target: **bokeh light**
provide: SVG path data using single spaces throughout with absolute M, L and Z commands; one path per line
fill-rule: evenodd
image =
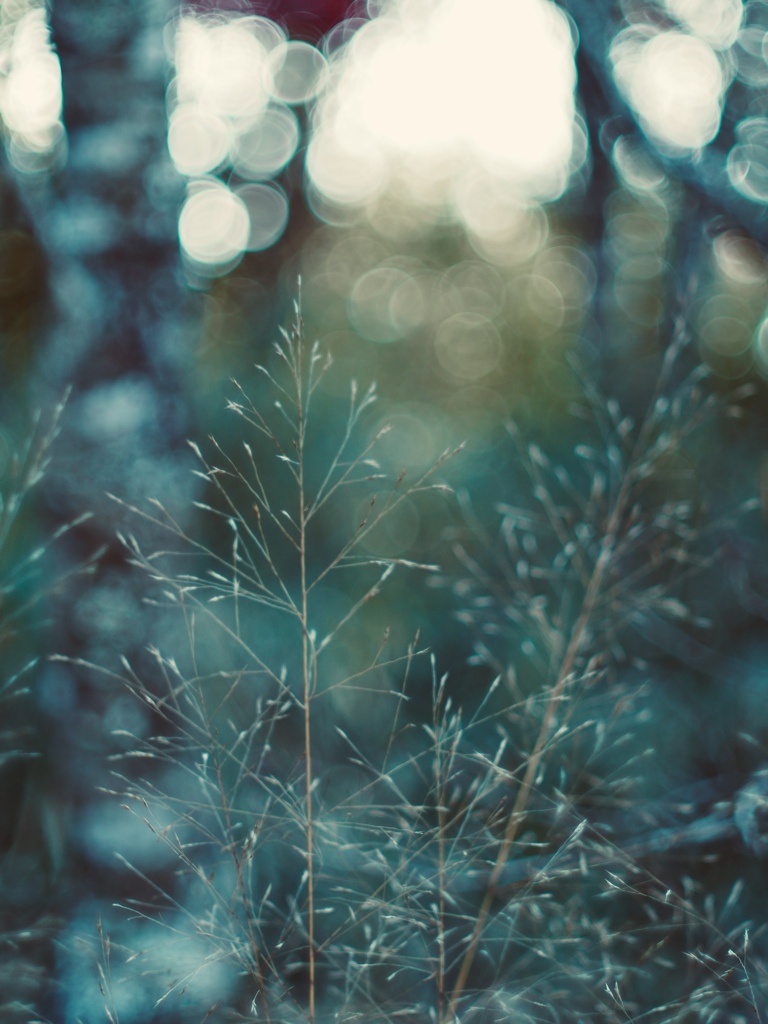
M 753 339 L 753 344 L 756 362 L 757 367 L 762 376 L 768 378 L 768 316 L 762 320 L 758 326 Z
M 768 119 L 761 117 L 752 117 L 741 121 L 736 130 L 737 142 L 731 150 L 728 156 L 727 168 L 730 181 L 737 190 L 749 198 L 761 202 L 768 202 Z
M 230 141 L 230 132 L 225 120 L 211 111 L 200 109 L 196 104 L 182 104 L 172 113 L 169 120 L 168 143 L 170 154 L 178 170 L 185 175 L 200 175 L 212 170 L 222 163 L 228 153 Z
M 8 151 L 12 163 L 20 172 L 35 172 L 50 169 L 64 159 L 66 152 L 66 137 L 61 119 L 62 109 L 61 71 L 58 59 L 52 48 L 44 8 L 38 7 L 26 11 L 17 21 L 4 24 L 0 49 L 0 67 L 3 73 L 0 83 L 0 113 L 10 136 Z M 3 10 L 2 15 L 5 23 L 7 12 Z
M 204 277 L 222 276 L 231 270 L 245 251 L 261 251 L 277 243 L 287 227 L 290 205 L 285 191 L 272 182 L 292 160 L 300 144 L 301 128 L 291 107 L 311 101 L 322 90 L 327 71 L 327 59 L 310 43 L 289 41 L 275 23 L 263 17 L 219 16 L 207 18 L 184 16 L 177 23 L 174 40 L 175 78 L 168 92 L 169 114 L 168 148 L 178 171 L 191 179 L 189 197 L 181 212 L 179 230 L 184 253 Z M 233 172 L 241 181 L 226 181 L 221 179 Z M 214 180 L 202 178 L 210 174 L 222 176 Z
M 751 87 L 764 87 L 768 82 L 768 63 L 765 58 L 768 25 L 766 25 L 764 5 L 751 3 L 746 10 L 745 23 L 738 33 L 733 52 L 737 66 L 737 73 L 740 80 Z M 755 12 L 759 15 L 754 21 L 750 16 Z
M 184 16 L 177 27 L 174 54 L 177 76 L 174 84 L 177 102 L 195 104 L 199 109 L 230 117 L 253 117 L 265 109 L 269 100 L 271 83 L 268 60 L 269 53 L 282 41 L 282 35 L 273 23 L 261 18 L 235 18 L 214 22 Z
M 663 0 L 665 7 L 672 16 L 692 33 L 713 47 L 718 48 L 729 48 L 736 39 L 742 22 L 743 14 L 742 0 Z
M 335 203 L 366 203 L 397 181 L 404 188 L 420 182 L 419 195 L 452 205 L 456 181 L 466 173 L 498 178 L 500 191 L 516 194 L 518 210 L 527 200 L 553 199 L 563 191 L 580 146 L 575 146 L 573 42 L 568 22 L 553 4 L 540 0 L 522 0 L 512 6 L 499 0 L 485 6 L 482 20 L 468 0 L 424 6 L 403 2 L 388 4 L 374 20 L 359 27 L 354 37 L 331 55 L 330 83 L 316 113 L 308 157 L 308 173 L 317 190 Z M 463 217 L 460 197 L 456 212 Z
M 393 314 L 393 300 L 399 289 L 407 284 L 409 280 L 408 275 L 401 269 L 391 266 L 384 266 L 370 270 L 358 279 L 350 295 L 349 310 L 351 323 L 362 336 L 372 341 L 383 342 L 393 341 L 402 336 L 402 331 Z
M 718 267 L 726 277 L 737 284 L 749 286 L 760 286 L 768 282 L 768 269 L 765 256 L 754 241 L 734 230 L 721 232 L 713 241 L 713 251 Z
M 313 46 L 308 43 L 299 41 L 289 41 L 276 46 L 269 56 L 268 71 L 271 80 L 270 89 L 272 96 L 276 99 L 292 105 L 305 103 L 316 97 L 323 87 L 327 74 L 327 62 L 324 56 Z
M 618 35 L 611 48 L 611 58 L 617 83 L 640 119 L 646 131 L 660 144 L 674 150 L 688 150 L 702 148 L 716 136 L 722 113 L 722 98 L 730 77 L 726 67 L 709 43 L 702 38 L 677 30 L 660 31 L 647 25 L 629 27 Z
M 232 268 L 247 246 L 250 234 L 250 222 L 247 208 L 244 202 L 227 188 L 215 180 L 203 180 L 190 185 L 189 194 L 182 208 L 179 220 L 179 237 L 184 254 L 202 269 L 209 269 L 210 273 L 224 272 Z
M 501 357 L 502 345 L 498 330 L 490 320 L 477 313 L 459 313 L 445 320 L 439 327 L 435 336 L 435 350 L 439 364 L 451 375 L 464 381 L 474 381 L 486 376 L 496 369 Z
M 247 184 L 234 190 L 235 195 L 245 207 L 249 223 L 249 231 L 245 247 L 249 251 L 261 251 L 270 247 L 281 237 L 287 224 L 289 213 L 289 203 L 283 190 L 272 184 Z
M 286 106 L 270 105 L 261 117 L 239 127 L 232 146 L 232 160 L 234 169 L 241 177 L 252 180 L 271 179 L 280 172 L 295 154 L 300 138 L 299 124 L 293 112 Z

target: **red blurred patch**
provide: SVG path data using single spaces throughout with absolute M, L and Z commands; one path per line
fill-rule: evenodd
M 270 18 L 282 26 L 290 37 L 316 43 L 328 32 L 347 17 L 360 14 L 360 4 L 350 4 L 348 0 L 266 0 L 189 0 L 184 6 L 187 11 L 203 14 L 218 12 L 245 15 L 258 15 Z

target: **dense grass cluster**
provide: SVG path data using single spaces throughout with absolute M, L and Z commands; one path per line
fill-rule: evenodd
M 750 941 L 738 868 L 761 849 L 762 777 L 729 791 L 691 786 L 672 793 L 662 751 L 654 750 L 653 642 L 661 637 L 693 642 L 706 626 L 695 583 L 717 563 L 717 527 L 685 481 L 664 485 L 665 467 L 721 409 L 696 368 L 686 373 L 683 334 L 670 343 L 644 417 L 635 424 L 584 386 L 587 443 L 577 448 L 568 467 L 556 465 L 510 427 L 527 481 L 520 503 L 500 503 L 494 531 L 443 479 L 458 451 L 447 451 L 417 478 L 379 463 L 369 415 L 376 393 L 352 390 L 347 418 L 334 441 L 314 428 L 314 402 L 331 361 L 305 339 L 300 309 L 262 372 L 269 399 L 252 400 L 239 388 L 229 407 L 242 424 L 242 451 L 193 445 L 207 493 L 198 506 L 211 527 L 193 538 L 161 505 L 129 510 L 169 538 L 164 550 L 146 551 L 131 535 L 122 538 L 134 565 L 145 571 L 167 646 L 153 648 L 149 661 L 107 674 L 143 708 L 140 727 L 121 734 L 111 793 L 163 852 L 147 865 L 132 863 L 134 883 L 117 916 L 98 926 L 98 984 L 108 1020 L 433 1021 L 733 1022 L 760 1019 L 766 976 L 760 929 Z M 388 592 L 402 600 L 429 582 L 454 603 L 453 629 L 465 630 L 471 665 L 446 668 L 415 638 L 400 649 L 386 628 Z M 442 544 L 445 564 L 381 555 L 382 528 L 405 502 L 455 504 L 454 525 Z M 721 865 L 723 850 L 737 851 L 729 868 Z M 745 853 L 745 828 L 755 832 Z
M 528 505 L 500 505 L 496 536 L 475 525 L 466 498 L 464 523 L 453 530 L 452 551 L 461 570 L 446 577 L 436 566 L 370 554 L 365 541 L 404 500 L 445 501 L 449 488 L 438 476 L 454 451 L 412 482 L 376 462 L 377 435 L 365 441 L 366 413 L 376 395 L 354 393 L 337 449 L 313 434 L 312 401 L 329 361 L 306 343 L 298 308 L 295 325 L 276 347 L 274 365 L 262 370 L 273 393 L 270 414 L 240 391 L 230 406 L 245 432 L 241 454 L 195 449 L 210 496 L 202 507 L 231 541 L 229 549 L 190 538 L 163 509 L 133 511 L 167 530 L 174 548 L 148 554 L 128 537 L 125 542 L 157 587 L 158 614 L 181 616 L 186 642 L 154 653 L 157 672 L 146 677 L 125 663 L 124 681 L 150 712 L 152 724 L 129 750 L 117 792 L 167 847 L 179 871 L 169 879 L 143 878 L 147 893 L 130 908 L 182 943 L 192 937 L 201 956 L 157 993 L 160 1000 L 227 1005 L 232 1020 L 646 1021 L 747 1020 L 759 1013 L 762 966 L 749 949 L 738 880 L 725 892 L 690 873 L 691 851 L 709 866 L 721 840 L 737 842 L 732 803 L 683 793 L 662 799 L 664 781 L 651 744 L 642 635 L 703 628 L 700 612 L 684 603 L 685 588 L 716 558 L 712 530 L 695 501 L 658 484 L 665 463 L 717 409 L 698 369 L 685 376 L 682 335 L 670 344 L 643 422 L 635 424 L 585 389 L 598 447 L 581 446 L 573 472 L 551 464 L 542 451 L 514 437 L 529 480 Z M 397 653 L 384 632 L 377 643 L 371 607 L 384 604 L 393 573 L 422 573 L 454 591 L 457 615 L 474 637 L 474 663 L 487 668 L 480 693 L 461 688 L 461 665 L 446 674 L 416 641 Z M 328 579 L 343 577 L 335 622 L 328 619 Z M 135 958 L 135 970 L 151 971 L 151 956 Z
M 35 769 L 41 754 L 41 736 L 36 728 L 32 687 L 38 673 L 41 637 L 52 597 L 66 588 L 73 571 L 52 572 L 52 555 L 69 531 L 88 518 L 87 514 L 55 531 L 45 542 L 39 543 L 36 498 L 52 457 L 52 451 L 66 402 L 65 397 L 46 418 L 38 414 L 30 426 L 25 441 L 14 451 L 7 436 L 0 434 L 0 777 L 3 786 L 0 801 L 0 1019 L 9 1024 L 24 1024 L 33 1018 L 41 995 L 50 988 L 48 945 L 59 923 L 52 906 L 51 875 L 56 866 L 55 839 L 45 829 L 35 790 Z M 94 564 L 91 560 L 77 567 L 76 573 L 88 573 Z

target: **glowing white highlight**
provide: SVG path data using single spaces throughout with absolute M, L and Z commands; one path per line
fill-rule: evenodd
M 421 196 L 442 185 L 479 170 L 504 179 L 508 187 L 529 198 L 552 199 L 562 192 L 572 167 L 574 132 L 574 85 L 573 41 L 566 17 L 548 0 L 491 0 L 482 7 L 482 18 L 470 0 L 446 0 L 424 6 L 396 0 L 379 17 L 361 28 L 332 63 L 330 84 L 320 103 L 308 156 L 308 173 L 320 192 L 338 202 L 363 203 L 382 191 L 399 173 L 411 180 Z
M 716 136 L 720 123 L 723 93 L 728 83 L 724 68 L 711 46 L 703 40 L 679 31 L 656 32 L 652 30 L 632 28 L 620 33 L 610 51 L 618 85 L 638 115 L 646 131 L 660 143 L 674 149 L 692 150 L 703 147 Z
M 215 180 L 195 182 L 190 188 L 190 194 L 182 209 L 179 220 L 179 238 L 184 251 L 194 262 L 211 267 L 226 266 L 241 256 L 249 241 L 250 223 L 246 205 L 225 186 Z

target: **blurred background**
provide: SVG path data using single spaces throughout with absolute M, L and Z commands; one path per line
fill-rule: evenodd
M 41 659 L 24 677 L 32 693 L 9 704 L 0 772 L 0 913 L 8 937 L 6 1017 L 73 1022 L 105 1019 L 91 949 L 98 917 L 131 891 L 132 876 L 114 860 L 115 850 L 147 871 L 166 870 L 161 854 L 93 785 L 109 786 L 109 757 L 121 749 L 114 730 L 142 733 L 150 725 L 109 677 L 45 658 L 53 652 L 114 669 L 121 654 L 140 667 L 162 624 L 144 608 L 145 578 L 129 566 L 115 531 L 137 531 L 147 546 L 163 542 L 106 497 L 108 491 L 139 507 L 156 497 L 194 534 L 201 489 L 186 440 L 213 434 L 225 448 L 239 445 L 241 425 L 224 411 L 234 377 L 257 397 L 264 391 L 253 365 L 265 359 L 300 290 L 307 337 L 320 339 L 335 359 L 319 404 L 317 432 L 330 438 L 343 417 L 350 380 L 377 382 L 380 398 L 367 429 L 393 424 L 380 453 L 388 472 L 425 470 L 447 447 L 467 443 L 445 476 L 491 531 L 497 506 L 530 490 L 505 426 L 510 421 L 566 465 L 573 463 L 585 377 L 634 416 L 641 415 L 673 334 L 689 335 L 686 367 L 707 366 L 713 394 L 739 396 L 692 449 L 670 454 L 661 490 L 698 501 L 713 520 L 757 495 L 765 506 L 768 344 L 768 2 L 738 0 L 434 0 L 170 2 L 166 0 L 3 0 L 0 4 L 0 109 L 4 141 L 0 178 L 0 475 L 7 497 L 19 489 L 18 461 L 38 410 L 44 424 L 68 387 L 72 389 L 47 473 L 2 537 L 3 676 L 7 681 L 35 656 Z M 663 699 L 680 728 L 676 770 L 688 779 L 756 768 L 763 748 L 737 739 L 746 722 L 768 742 L 765 529 L 760 508 L 736 527 L 723 527 L 730 559 L 707 574 L 700 601 L 710 619 L 711 663 L 667 636 L 647 639 L 647 653 L 670 684 Z M 403 585 L 386 608 L 387 624 L 401 644 L 417 631 L 467 690 L 484 684 L 472 633 L 457 632 L 446 589 Z M 406 502 L 371 552 L 442 561 L 451 508 Z M 125 998 L 120 1021 L 164 1020 L 145 991 Z M 45 539 L 86 511 L 92 515 L 27 565 Z M 202 985 L 202 1001 L 227 979 L 217 976 Z

